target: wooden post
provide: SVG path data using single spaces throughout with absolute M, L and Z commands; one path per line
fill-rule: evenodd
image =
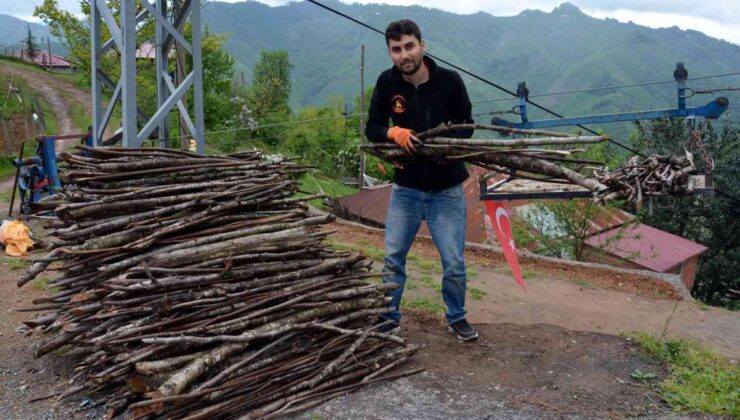
M 360 145 L 365 144 L 365 122 L 364 115 L 365 111 L 364 94 L 364 68 L 365 48 L 364 43 L 361 47 L 360 74 Z M 365 163 L 365 152 L 360 148 L 360 170 L 358 182 L 358 186 L 360 190 L 364 187 Z
M 52 60 L 50 42 L 50 36 L 47 36 L 47 42 L 48 60 L 49 66 L 48 70 L 51 71 L 52 69 Z

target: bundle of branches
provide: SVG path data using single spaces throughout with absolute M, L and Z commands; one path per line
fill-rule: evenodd
M 608 186 L 608 192 L 603 192 L 598 196 L 603 202 L 617 199 L 625 199 L 635 203 L 638 208 L 642 205 L 645 196 L 673 195 L 691 194 L 694 185 L 689 181 L 689 176 L 697 171 L 691 154 L 687 151 L 684 157 L 672 155 L 652 155 L 646 158 L 632 157 L 621 167 L 613 171 L 602 168 L 594 170 L 594 177 L 603 184 Z
M 77 393 L 103 391 L 96 404 L 107 404 L 109 417 L 130 408 L 134 417 L 198 418 L 271 417 L 301 410 L 370 383 L 416 372 L 390 372 L 420 348 L 399 338 L 377 332 L 371 323 L 387 310 L 385 292 L 392 286 L 367 283 L 379 274 L 369 272 L 369 264 L 361 255 L 335 251 L 322 241 L 332 232 L 320 228 L 332 220 L 330 216 L 309 216 L 305 202 L 318 196 L 293 197 L 298 185 L 291 175 L 307 169 L 288 161 L 268 162 L 258 152 L 206 157 L 169 149 L 118 149 L 81 147 L 82 153 L 62 155 L 68 167 L 62 177 L 67 184 L 55 209 L 60 218 L 49 227 L 58 239 L 46 257 L 36 261 L 18 281 L 20 287 L 45 270 L 61 271 L 61 275 L 47 284 L 58 292 L 52 297 L 34 300 L 35 307 L 20 310 L 52 311 L 26 323 L 48 335 L 37 350 L 38 357 L 65 346 L 82 354 L 70 387 L 58 399 Z
M 461 124 L 457 125 L 443 125 L 416 135 L 421 142 L 416 146 L 416 153 L 409 155 L 392 142 L 370 144 L 361 146 L 364 150 L 396 166 L 402 166 L 420 159 L 433 159 L 441 162 L 461 160 L 502 173 L 516 173 L 517 177 L 546 182 L 573 184 L 580 186 L 592 192 L 595 200 L 601 202 L 622 198 L 639 202 L 643 194 L 639 191 L 649 189 L 653 194 L 689 192 L 688 175 L 696 171 L 690 158 L 656 155 L 639 162 L 633 158 L 617 171 L 611 172 L 603 168 L 602 162 L 571 158 L 571 156 L 585 151 L 572 146 L 595 144 L 606 140 L 606 136 L 585 136 L 541 130 L 528 130 L 477 124 Z M 441 136 L 452 131 L 472 129 L 487 130 L 508 134 L 539 137 L 507 139 L 462 139 Z M 579 172 L 586 164 L 599 166 L 592 178 Z M 633 184 L 637 178 L 641 180 L 638 187 Z

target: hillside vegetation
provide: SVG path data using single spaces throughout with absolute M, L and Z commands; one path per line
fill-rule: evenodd
M 655 29 L 609 19 L 595 19 L 584 14 L 575 6 L 565 3 L 550 12 L 526 11 L 511 17 L 497 17 L 484 13 L 461 15 L 416 6 L 404 7 L 381 5 L 349 5 L 330 0 L 323 3 L 381 30 L 392 20 L 409 17 L 420 25 L 428 46 L 427 51 L 514 91 L 519 80 L 526 80 L 532 95 L 549 92 L 610 86 L 660 80 L 671 81 L 676 61 L 685 62 L 690 77 L 740 71 L 740 46 L 712 38 L 695 31 L 685 31 L 677 28 Z M 382 36 L 307 2 L 295 2 L 277 8 L 255 2 L 225 3 L 213 2 L 204 10 L 203 19 L 212 32 L 227 32 L 233 34 L 225 45 L 243 69 L 251 69 L 258 58 L 260 49 L 279 49 L 288 51 L 293 68 L 291 76 L 294 82 L 292 101 L 293 105 L 320 104 L 329 96 L 354 97 L 359 91 L 359 71 L 360 45 L 366 44 L 366 85 L 373 85 L 378 73 L 390 65 Z M 572 115 L 675 105 L 675 88 L 671 83 L 637 88 L 546 98 L 537 101 Z M 508 96 L 494 88 L 465 76 L 473 101 Z M 480 111 L 490 110 L 492 103 L 475 107 Z M 494 103 L 497 108 L 510 107 L 513 103 Z M 740 81 L 740 75 L 733 80 L 722 80 L 722 85 Z M 709 81 L 694 84 L 705 86 Z

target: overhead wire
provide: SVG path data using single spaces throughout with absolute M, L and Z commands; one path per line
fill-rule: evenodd
M 368 114 L 356 113 L 352 114 L 335 116 L 314 118 L 301 120 L 288 121 L 284 122 L 244 127 L 239 127 L 219 130 L 215 130 L 204 132 L 204 136 L 244 131 L 254 131 L 259 129 L 266 128 L 290 125 L 309 123 L 330 120 L 345 119 Z M 154 142 L 168 140 L 181 139 L 187 137 L 192 137 L 192 134 L 180 134 L 182 135 L 172 136 L 172 135 L 167 138 L 162 137 L 151 139 L 146 139 L 145 142 Z M 267 138 L 270 139 L 279 139 L 279 137 Z
M 565 91 L 551 92 L 541 94 L 527 95 L 530 98 L 544 97 L 571 94 L 592 92 L 625 88 L 638 87 L 653 85 L 675 83 L 675 80 L 667 80 L 663 81 L 658 81 L 609 86 Z M 735 73 L 730 73 L 711 75 L 686 79 L 689 80 L 701 80 L 705 79 L 740 75 L 740 72 L 733 72 Z M 479 100 L 470 102 L 473 104 L 495 102 L 513 100 L 518 99 L 515 97 L 513 98 L 497 98 L 485 100 Z M 720 88 L 711 90 L 712 92 L 717 91 L 731 91 L 740 90 L 740 88 L 727 87 L 729 88 Z M 694 93 L 711 93 L 696 89 Z
M 472 72 L 446 60 L 425 51 L 426 55 L 455 69 L 473 78 L 498 89 L 515 97 L 517 97 L 516 93 Z M 328 11 L 349 20 L 375 32 L 385 36 L 385 32 L 352 17 L 333 8 L 325 5 L 315 0 L 307 0 L 307 1 Z M 567 118 L 555 111 L 531 101 L 527 98 L 526 102 L 539 109 L 559 118 Z M 642 157 L 646 157 L 643 153 L 612 139 L 607 136 L 608 141 L 634 154 Z M 595 135 L 601 134 L 583 125 L 579 124 L 575 126 Z M 740 202 L 740 199 L 715 189 L 717 193 Z M 726 75 L 740 74 L 740 72 L 736 73 L 730 73 Z M 693 78 L 693 80 L 701 79 L 706 77 Z
M 517 98 L 516 93 L 480 76 L 469 71 L 446 60 L 427 52 L 424 53 L 432 58 L 468 75 L 480 81 L 496 88 Z M 307 1 L 361 25 L 378 33 L 384 36 L 383 32 L 367 24 L 349 16 L 332 8 L 322 4 L 315 0 L 307 0 Z M 530 99 L 526 101 L 535 107 L 551 114 L 559 118 L 564 118 L 566 117 L 548 108 L 531 101 Z M 644 157 L 641 153 L 608 137 L 608 141 L 633 153 Z M 595 135 L 599 135 L 599 133 L 589 128 L 582 125 L 577 125 L 578 127 Z

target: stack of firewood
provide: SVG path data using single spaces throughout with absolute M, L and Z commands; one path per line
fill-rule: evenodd
M 696 173 L 696 168 L 691 154 L 687 151 L 684 157 L 672 155 L 652 155 L 646 158 L 632 157 L 621 167 L 613 171 L 602 168 L 594 169 L 594 177 L 608 187 L 607 192 L 603 192 L 598 196 L 603 202 L 619 199 L 624 199 L 635 203 L 638 207 L 642 205 L 644 197 L 664 195 L 679 195 L 690 194 L 694 188 L 689 178 L 691 174 Z
M 504 173 L 516 172 L 518 177 L 541 181 L 578 185 L 592 192 L 595 200 L 602 203 L 617 199 L 626 199 L 640 205 L 645 195 L 684 194 L 693 192 L 688 176 L 696 172 L 691 156 L 655 155 L 642 159 L 635 157 L 628 160 L 623 167 L 611 172 L 603 166 L 602 162 L 573 158 L 585 150 L 580 146 L 594 144 L 607 140 L 606 136 L 585 136 L 538 130 L 526 130 L 475 124 L 464 124 L 438 127 L 419 134 L 415 153 L 409 155 L 392 142 L 370 144 L 361 146 L 365 151 L 399 167 L 419 159 L 431 159 L 439 161 L 466 161 L 491 170 Z M 443 137 L 447 133 L 470 129 L 488 130 L 528 137 L 511 139 L 466 139 Z M 590 177 L 581 173 L 583 168 L 596 167 Z
M 46 336 L 37 350 L 38 357 L 64 347 L 83 353 L 71 385 L 59 398 L 83 392 L 97 397 L 97 404 L 107 404 L 109 417 L 129 409 L 134 419 L 154 415 L 176 418 L 272 417 L 301 410 L 373 382 L 416 372 L 392 372 L 419 348 L 397 337 L 379 333 L 373 323 L 386 309 L 388 285 L 378 285 L 363 256 L 333 249 L 322 241 L 332 232 L 320 228 L 331 221 L 331 216 L 309 216 L 305 202 L 317 196 L 294 197 L 298 185 L 291 175 L 307 169 L 289 161 L 269 162 L 257 152 L 220 156 L 203 156 L 167 149 L 82 148 L 80 153 L 62 155 L 68 167 L 62 176 L 66 186 L 55 208 L 60 220 L 53 223 L 51 234 L 58 239 L 47 257 L 37 260 L 19 280 L 19 287 L 47 269 L 62 272 L 47 285 L 57 291 L 54 296 L 34 301 L 35 306 L 21 310 L 51 311 L 26 323 Z

